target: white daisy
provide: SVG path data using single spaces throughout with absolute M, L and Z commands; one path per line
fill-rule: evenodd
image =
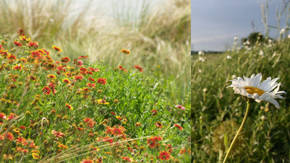
M 280 85 L 280 83 L 277 83 L 278 78 L 272 79 L 269 77 L 261 83 L 262 76 L 260 73 L 256 75 L 254 74 L 249 78 L 245 77 L 243 78 L 239 77 L 233 80 L 232 81 L 231 79 L 232 83 L 229 87 L 233 88 L 235 93 L 250 98 L 254 99 L 257 102 L 266 101 L 271 103 L 275 105 L 276 109 L 280 107 L 278 102 L 275 99 L 279 98 L 280 99 L 284 98 L 281 95 L 287 92 L 283 91 L 279 91 Z

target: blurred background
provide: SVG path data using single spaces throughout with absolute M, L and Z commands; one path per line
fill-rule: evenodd
M 80 1 L 74 0 L 52 0 L 48 1 L 44 0 L 0 0 L 0 35 L 6 35 L 14 39 L 17 37 L 17 30 L 22 29 L 34 40 L 39 42 L 40 47 L 44 47 L 50 49 L 52 45 L 57 45 L 63 49 L 63 55 L 75 58 L 82 55 L 88 55 L 92 63 L 101 62 L 115 68 L 120 65 L 127 69 L 131 68 L 135 65 L 143 66 L 145 74 L 160 78 L 160 80 L 166 79 L 168 86 L 171 90 L 169 92 L 172 99 L 181 99 L 189 95 L 190 89 L 190 0 L 109 0 L 105 1 L 97 0 L 84 0 Z M 129 49 L 132 54 L 126 56 L 119 51 L 122 49 Z

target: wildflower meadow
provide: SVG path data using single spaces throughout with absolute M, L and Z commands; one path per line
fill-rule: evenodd
M 190 162 L 191 158 L 190 91 L 190 82 L 188 78 L 190 73 L 189 36 L 183 30 L 188 30 L 190 21 L 189 10 L 182 7 L 190 1 L 178 1 L 172 0 L 168 6 L 176 13 L 174 18 L 163 11 L 149 12 L 144 11 L 142 19 L 151 21 L 146 24 L 133 24 L 129 21 L 125 24 L 114 23 L 99 27 L 99 20 L 94 19 L 89 21 L 89 7 L 77 13 L 77 19 L 71 19 L 69 7 L 73 6 L 72 2 L 44 1 L 25 3 L 27 1 L 10 1 L 0 0 L 0 24 L 0 162 L 105 162 Z M 170 36 L 161 31 L 171 29 L 171 24 L 177 25 L 181 30 L 176 34 L 173 27 Z M 155 28 L 156 22 L 164 27 Z M 159 23 L 159 19 L 166 20 L 163 24 Z

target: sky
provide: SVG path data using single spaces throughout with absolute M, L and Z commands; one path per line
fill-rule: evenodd
M 192 50 L 225 50 L 231 47 L 233 42 L 233 38 L 236 36 L 239 38 L 246 37 L 250 33 L 256 31 L 264 33 L 265 29 L 262 20 L 262 16 L 261 5 L 264 4 L 265 5 L 266 0 L 191 0 L 191 46 Z M 269 0 L 269 13 L 268 11 L 269 22 L 268 24 L 277 26 L 276 10 L 281 11 L 282 7 L 282 0 Z M 270 37 L 277 37 L 277 30 L 271 30 Z M 285 23 L 280 25 L 285 27 Z M 285 20 L 281 22 L 285 22 Z

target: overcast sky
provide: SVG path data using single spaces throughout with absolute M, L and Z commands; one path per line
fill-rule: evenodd
M 233 37 L 238 36 L 239 38 L 247 36 L 250 33 L 254 31 L 264 32 L 264 26 L 262 20 L 261 4 L 265 4 L 265 0 L 191 0 L 191 41 L 193 50 L 224 50 L 232 45 Z M 277 9 L 281 11 L 282 5 L 282 0 L 269 0 L 269 13 L 268 13 L 270 25 L 277 25 L 276 13 Z M 272 31 L 270 36 L 275 37 L 277 31 Z M 281 27 L 285 26 L 283 23 Z M 254 24 L 254 30 L 252 24 Z

